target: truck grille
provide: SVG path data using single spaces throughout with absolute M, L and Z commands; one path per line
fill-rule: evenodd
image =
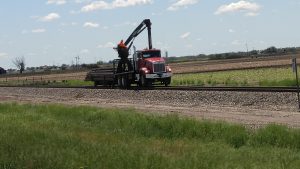
M 165 63 L 154 63 L 153 66 L 153 73 L 157 73 L 166 72 L 165 65 Z

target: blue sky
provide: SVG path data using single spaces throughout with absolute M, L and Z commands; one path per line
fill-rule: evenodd
M 2 0 L 0 4 L 1 29 L 0 34 L 0 67 L 9 68 L 15 68 L 11 61 L 16 57 L 25 56 L 27 68 L 33 66 L 70 64 L 75 61 L 76 56 L 80 55 L 80 63 L 92 63 L 99 60 L 108 61 L 117 58 L 117 53 L 111 48 L 122 39 L 126 39 L 137 25 L 145 18 L 149 18 L 152 22 L 153 46 L 168 52 L 170 56 L 194 55 L 202 53 L 206 54 L 237 51 L 246 51 L 246 43 L 250 49 L 263 49 L 270 46 L 283 47 L 300 46 L 300 0 L 223 0 L 163 0 L 69 0 Z M 135 47 L 142 49 L 147 47 L 146 31 L 135 40 Z

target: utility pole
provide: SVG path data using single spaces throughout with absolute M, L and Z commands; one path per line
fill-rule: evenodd
M 168 62 L 168 51 L 165 51 L 166 62 Z
M 297 91 L 298 105 L 298 110 L 300 113 L 300 94 L 299 94 L 300 92 L 298 76 L 298 71 L 297 62 L 297 58 L 295 57 L 293 58 L 292 59 L 292 64 L 293 72 L 295 73 L 296 79 Z
M 75 56 L 76 68 L 78 69 L 80 57 L 78 55 L 76 58 Z
M 248 56 L 249 56 L 248 45 L 246 41 L 246 43 L 247 55 Z

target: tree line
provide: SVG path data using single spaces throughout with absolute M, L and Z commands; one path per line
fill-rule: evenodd
M 262 57 L 266 57 L 280 55 L 295 54 L 299 54 L 300 52 L 300 47 L 275 48 L 277 47 L 273 46 L 263 50 L 253 50 L 245 52 L 234 52 L 215 54 L 205 55 L 207 54 L 201 54 L 193 56 L 170 57 L 167 59 L 169 63 L 180 62 L 200 60 L 206 59 L 207 60 L 230 59 L 242 58 L 247 57 L 255 58 Z M 81 70 L 98 68 L 105 67 L 111 67 L 113 62 L 113 61 L 106 62 L 100 61 L 90 64 L 79 64 L 73 65 L 63 64 L 60 66 L 54 66 L 56 65 L 50 66 L 28 67 L 26 69 L 26 61 L 24 56 L 20 56 L 22 57 L 17 57 L 13 60 L 12 61 L 15 66 L 21 75 L 24 71 L 29 72 L 34 72 L 60 70 Z M 8 72 L 12 72 L 16 70 L 10 69 L 6 70 L 0 67 L 0 74 L 4 74 Z
M 190 61 L 201 60 L 205 59 L 210 60 L 229 59 L 234 59 L 248 57 L 254 58 L 263 57 L 276 56 L 280 55 L 295 54 L 299 54 L 300 52 L 300 47 L 296 47 L 278 48 L 274 47 L 276 46 L 272 46 L 268 48 L 263 50 L 253 50 L 246 52 L 232 52 L 216 54 L 211 54 L 207 55 L 205 54 L 201 54 L 193 56 L 170 57 L 168 59 L 169 64 L 170 63 L 175 62 L 179 62 Z

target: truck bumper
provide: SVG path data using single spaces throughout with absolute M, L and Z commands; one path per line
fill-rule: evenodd
M 172 73 L 160 73 L 158 74 L 146 74 L 146 79 L 160 79 L 167 78 L 172 76 Z

